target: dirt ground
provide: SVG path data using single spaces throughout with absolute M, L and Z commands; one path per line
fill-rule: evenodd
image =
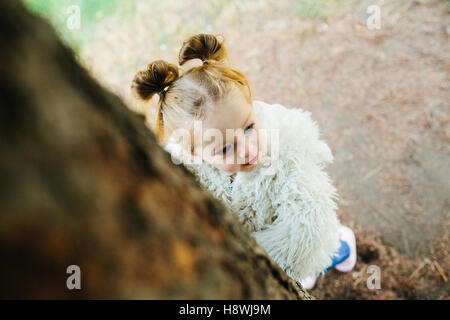
M 162 58 L 175 63 L 182 40 L 189 34 L 200 32 L 222 33 L 227 41 L 231 61 L 249 77 L 255 99 L 310 110 L 322 130 L 322 136 L 329 144 L 335 157 L 334 163 L 328 169 L 340 194 L 339 215 L 343 223 L 356 230 L 359 257 L 355 270 L 347 275 L 332 271 L 319 279 L 311 294 L 319 298 L 334 299 L 448 299 L 450 291 L 448 279 L 450 267 L 449 253 L 450 159 L 449 4 L 443 0 L 416 0 L 364 1 L 344 1 L 338 6 L 331 8 L 332 13 L 306 11 L 294 1 L 276 1 L 227 2 L 219 8 L 200 8 L 196 1 L 182 7 L 180 3 L 156 7 L 142 5 L 132 21 L 125 24 L 112 18 L 98 29 L 97 40 L 80 54 L 81 60 L 102 83 L 117 93 L 135 110 L 145 112 L 146 108 L 130 98 L 129 85 L 134 74 L 152 60 Z M 381 9 L 381 30 L 369 30 L 366 26 L 368 5 L 379 5 Z M 370 275 L 366 270 L 372 264 L 381 269 L 381 290 L 369 290 L 366 283 Z

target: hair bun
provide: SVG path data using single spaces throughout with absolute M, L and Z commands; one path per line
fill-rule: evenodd
M 224 37 L 221 42 L 215 35 L 209 34 L 197 34 L 184 41 L 179 53 L 179 65 L 181 66 L 186 62 L 193 59 L 199 59 L 203 61 L 203 62 L 211 60 L 219 61 L 223 61 L 227 59 L 227 52 L 224 45 Z
M 152 62 L 147 66 L 147 70 L 137 72 L 132 82 L 131 88 L 136 92 L 141 99 L 146 100 L 152 97 L 156 93 L 161 91 L 169 85 L 179 77 L 179 73 L 178 68 L 174 65 L 167 62 L 163 60 L 157 60 Z

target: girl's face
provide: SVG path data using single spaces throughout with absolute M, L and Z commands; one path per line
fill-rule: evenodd
M 265 137 L 255 116 L 252 105 L 240 90 L 235 88 L 225 97 L 216 103 L 214 107 L 201 123 L 201 128 L 194 128 L 194 150 L 193 154 L 202 155 L 203 162 L 209 163 L 221 170 L 232 172 L 243 171 L 248 172 L 257 168 L 260 162 L 262 147 L 264 145 Z

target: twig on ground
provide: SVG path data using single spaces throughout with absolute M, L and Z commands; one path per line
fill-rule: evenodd
M 447 280 L 448 282 L 448 280 L 443 270 L 439 264 L 435 259 L 433 262 L 436 268 L 446 284 Z
M 413 279 L 428 263 L 428 259 L 424 259 L 424 260 L 412 273 L 409 278 L 409 279 Z

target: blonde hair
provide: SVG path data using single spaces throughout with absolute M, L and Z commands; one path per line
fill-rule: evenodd
M 227 51 L 224 45 L 224 38 L 221 42 L 216 36 L 209 34 L 197 34 L 184 41 L 179 53 L 179 61 L 180 66 L 193 59 L 201 59 L 204 64 L 187 70 L 182 76 L 178 67 L 163 60 L 157 60 L 150 63 L 146 70 L 137 72 L 132 82 L 131 87 L 141 100 L 150 100 L 155 93 L 159 93 L 159 100 L 156 107 L 155 131 L 158 142 L 164 144 L 172 131 L 180 127 L 192 129 L 193 120 L 200 120 L 204 118 L 206 109 L 212 107 L 217 101 L 225 96 L 233 88 L 246 89 L 244 94 L 251 102 L 251 91 L 249 83 L 244 74 L 229 66 Z

